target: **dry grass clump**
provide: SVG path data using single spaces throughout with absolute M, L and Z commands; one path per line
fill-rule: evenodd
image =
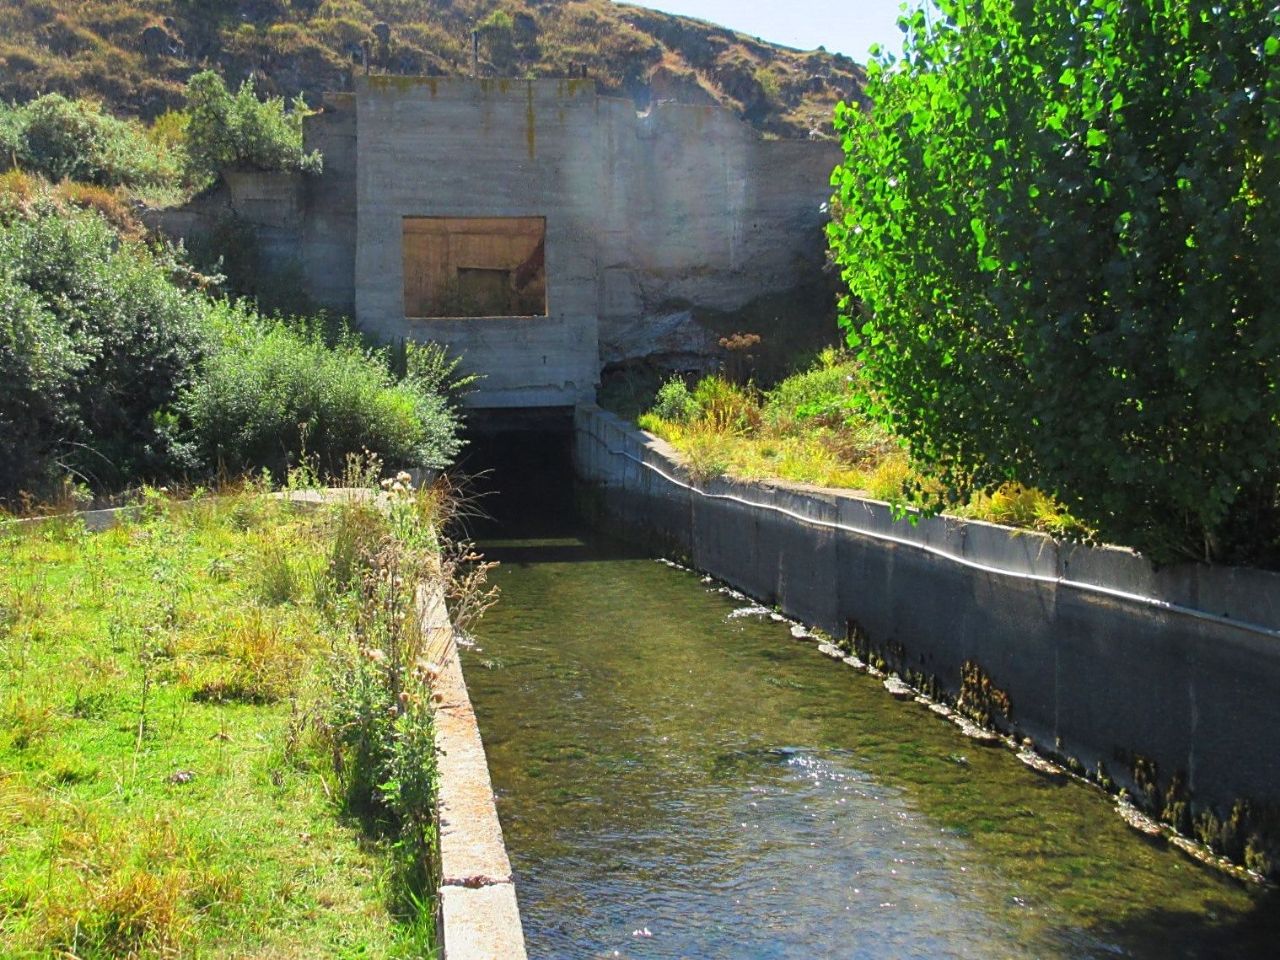
M 30 214 L 38 203 L 47 203 L 62 211 L 87 210 L 97 213 L 126 241 L 139 241 L 146 235 L 146 230 L 137 214 L 137 208 L 125 189 L 111 188 L 65 180 L 54 185 L 40 175 L 15 168 L 0 174 L 0 216 Z
M 137 215 L 136 210 L 125 191 L 119 188 L 108 188 L 94 185 L 64 181 L 56 187 L 55 196 L 78 208 L 94 211 L 100 215 L 127 240 L 139 240 L 146 234 L 146 230 Z
M 296 691 L 299 679 L 304 676 L 308 661 L 316 655 L 316 642 L 306 635 L 299 636 L 288 628 L 286 619 L 275 611 L 255 606 L 234 614 L 213 645 L 202 650 L 188 680 L 194 699 L 201 701 L 271 704 L 284 700 Z

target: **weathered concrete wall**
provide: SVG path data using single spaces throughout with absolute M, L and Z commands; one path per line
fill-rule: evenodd
M 1280 710 L 1280 576 L 1266 572 L 1188 567 L 1158 571 L 1128 550 L 1061 546 L 1042 535 L 949 518 L 894 522 L 886 505 L 827 490 L 714 481 L 697 494 L 680 485 L 685 476 L 668 445 L 593 407 L 577 413 L 576 464 L 580 476 L 598 488 L 609 521 L 687 555 L 695 565 L 841 639 L 853 626 L 897 671 L 934 677 L 952 695 L 959 694 L 963 664 L 976 662 L 1012 703 L 1005 727 L 1033 738 L 1043 749 L 1076 758 L 1092 771 L 1101 762 L 1114 779 L 1129 786 L 1134 756 L 1155 762 L 1162 792 L 1180 773 L 1192 799 L 1225 815 L 1239 798 L 1280 804 L 1280 753 L 1274 744 Z
M 309 118 L 304 125 L 305 150 L 319 150 L 323 156 L 323 171 L 320 177 L 304 177 L 306 215 L 299 241 L 301 258 L 309 293 L 319 303 L 338 313 L 355 316 L 355 268 L 357 217 L 356 192 L 357 158 L 357 122 L 355 98 L 349 94 L 331 94 L 325 98 L 323 112 Z
M 327 95 L 323 112 L 308 118 L 305 127 L 305 148 L 323 153 L 324 171 L 318 176 L 279 172 L 227 171 L 217 187 L 183 207 L 148 211 L 143 216 L 149 228 L 186 243 L 189 249 L 198 247 L 230 221 L 239 221 L 252 227 L 257 244 L 259 277 L 272 275 L 296 280 L 315 303 L 338 314 L 354 315 L 354 271 L 356 240 L 356 119 L 354 98 L 348 94 Z
M 356 265 L 356 316 L 362 327 L 380 336 L 438 341 L 465 355 L 466 367 L 486 375 L 470 402 L 481 407 L 570 405 L 590 394 L 597 380 L 596 225 L 594 207 L 599 190 L 599 162 L 593 143 L 597 102 L 592 84 L 567 82 L 465 81 L 372 77 L 360 79 L 357 91 L 359 137 L 357 193 L 359 216 Z M 547 317 L 406 320 L 402 252 L 403 217 L 546 217 Z
M 230 200 L 228 213 L 252 226 L 258 247 L 258 268 L 260 276 L 291 274 L 302 278 L 305 269 L 301 239 L 307 214 L 305 177 L 297 173 L 246 171 L 228 171 L 223 174 Z
M 358 81 L 356 314 L 361 325 L 383 336 L 439 340 L 466 354 L 470 367 L 487 375 L 472 403 L 477 406 L 549 406 L 571 404 L 592 394 L 602 363 L 644 348 L 646 331 L 675 304 L 689 303 L 730 311 L 763 294 L 794 286 L 822 256 L 823 205 L 839 149 L 829 144 L 764 141 L 748 126 L 718 107 L 660 103 L 638 116 L 631 101 L 598 98 L 591 83 L 566 81 L 480 81 L 373 77 Z M 546 217 L 547 319 L 405 320 L 401 220 L 407 216 Z M 705 340 L 691 329 L 678 335 L 705 350 Z
M 821 262 L 825 243 L 822 233 L 830 175 L 841 154 L 835 144 L 762 140 L 754 130 L 723 108 L 656 102 L 647 114 L 637 115 L 630 101 L 600 100 L 599 152 L 602 164 L 600 203 L 600 326 L 602 357 L 606 362 L 625 359 L 657 319 L 685 303 L 731 312 L 762 295 L 794 287 Z
M 323 175 L 229 174 L 229 189 L 182 210 L 155 213 L 151 222 L 169 234 L 189 238 L 233 213 L 256 226 L 265 270 L 297 271 L 312 299 L 338 312 L 354 314 L 359 324 L 379 337 L 440 341 L 466 357 L 465 366 L 486 377 L 469 401 L 477 407 L 566 407 L 591 397 L 603 364 L 657 354 L 706 356 L 716 342 L 684 309 L 691 306 L 730 312 L 761 296 L 787 290 L 810 279 L 821 264 L 830 173 L 840 155 L 835 144 L 767 140 L 720 106 L 655 101 L 647 113 L 637 115 L 632 101 L 598 97 L 593 81 L 480 81 L 434 78 L 362 77 L 352 95 L 333 95 L 305 125 L 306 147 L 324 153 Z M 406 319 L 402 219 L 408 217 L 545 217 L 548 316 L 541 318 Z

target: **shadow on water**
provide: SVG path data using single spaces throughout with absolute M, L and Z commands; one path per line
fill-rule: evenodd
M 612 559 L 639 558 L 645 556 L 637 547 L 593 530 L 581 520 L 577 505 L 572 458 L 573 441 L 571 416 L 551 415 L 516 429 L 500 429 L 487 422 L 470 432 L 458 469 L 468 480 L 468 495 L 474 499 L 475 514 L 466 525 L 466 534 L 480 545 L 487 559 L 513 564 L 586 562 L 606 557 Z
M 1198 960 L 1234 960 L 1238 958 L 1274 958 L 1280 956 L 1280 891 L 1273 888 L 1254 892 L 1257 896 L 1251 910 L 1229 916 L 1170 909 L 1155 906 L 1130 918 L 1110 931 L 1117 941 L 1128 946 L 1126 952 L 1131 956 L 1148 956 L 1142 952 L 1145 945 L 1168 943 L 1171 947 L 1167 956 L 1191 958 Z
M 723 595 L 695 575 L 652 562 L 644 553 L 587 529 L 576 515 L 569 433 L 522 431 L 473 435 L 465 469 L 486 471 L 476 484 L 489 517 L 470 531 L 500 568 L 494 573 L 504 597 L 478 629 L 480 649 L 464 654 L 514 868 L 531 955 L 536 958 L 668 958 L 796 960 L 826 957 L 1101 958 L 1268 958 L 1280 956 L 1280 898 L 1275 891 L 1243 887 L 1129 831 L 1097 790 L 1043 780 L 1004 751 L 978 747 L 916 704 L 893 701 L 871 678 L 840 670 L 760 609 Z

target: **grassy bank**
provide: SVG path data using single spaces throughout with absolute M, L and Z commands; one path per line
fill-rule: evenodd
M 903 444 L 869 417 L 859 402 L 859 365 L 849 354 L 829 348 L 806 370 L 786 378 L 767 390 L 732 382 L 723 375 L 706 376 L 691 384 L 678 376 L 664 383 L 648 410 L 637 418 L 638 426 L 670 442 L 680 452 L 694 477 L 701 480 L 724 475 L 747 480 L 775 479 L 857 491 L 902 506 L 922 506 L 938 498 L 944 491 L 913 468 Z M 1046 494 L 1010 482 L 991 495 L 973 495 L 951 505 L 948 513 L 1062 535 L 1087 535 L 1087 531 Z
M 403 497 L 390 515 L 356 503 L 301 510 L 252 490 L 178 509 L 158 494 L 150 494 L 138 519 L 92 535 L 77 521 L 0 528 L 0 953 L 7 957 L 422 957 L 432 955 L 430 886 L 432 759 L 423 642 L 412 613 L 413 587 L 428 564 L 433 499 Z

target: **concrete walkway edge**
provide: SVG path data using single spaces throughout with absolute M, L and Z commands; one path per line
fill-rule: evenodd
M 440 856 L 439 919 L 438 933 L 445 960 L 526 960 L 526 952 L 513 877 L 497 813 L 484 747 L 466 686 L 453 629 L 439 584 L 425 585 L 419 596 L 420 613 L 428 650 L 444 651 L 433 693 L 436 747 L 439 769 L 437 804 Z

